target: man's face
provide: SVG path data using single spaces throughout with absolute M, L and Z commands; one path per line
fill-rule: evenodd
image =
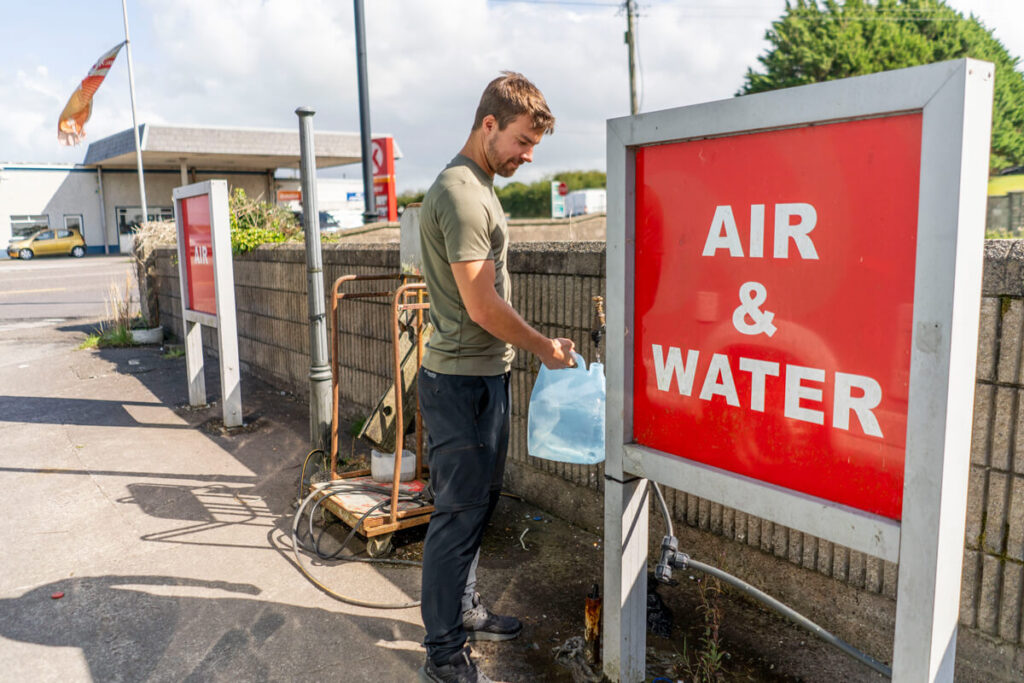
M 540 143 L 544 133 L 544 129 L 533 129 L 531 119 L 525 115 L 519 115 L 508 124 L 504 130 L 499 130 L 496 119 L 489 122 L 485 118 L 485 129 L 490 122 L 491 126 L 485 133 L 487 135 L 485 149 L 488 164 L 494 173 L 503 177 L 511 177 L 522 163 L 531 162 L 534 147 Z

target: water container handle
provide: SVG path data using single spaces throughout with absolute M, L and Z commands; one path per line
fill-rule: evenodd
M 588 371 L 587 370 L 586 362 L 582 355 L 575 351 L 572 351 L 572 356 L 575 362 L 575 366 L 570 368 L 565 368 L 570 370 L 579 369 L 584 372 Z

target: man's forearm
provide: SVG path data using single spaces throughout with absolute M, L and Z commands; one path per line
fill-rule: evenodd
M 550 353 L 551 340 L 530 326 L 515 310 L 509 303 L 496 297 L 483 310 L 479 311 L 474 321 L 489 333 L 498 338 L 517 347 L 543 357 L 546 353 Z

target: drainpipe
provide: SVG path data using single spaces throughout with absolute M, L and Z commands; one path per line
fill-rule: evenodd
M 110 252 L 109 245 L 109 238 L 105 207 L 105 197 L 103 185 L 103 170 L 101 166 L 97 166 L 97 176 L 99 196 L 100 219 L 101 225 L 101 231 L 103 238 L 104 254 L 108 256 Z
M 325 310 L 325 294 L 322 267 L 322 257 L 317 196 L 317 187 L 312 118 L 316 112 L 309 107 L 300 107 L 295 111 L 299 118 L 300 166 L 307 269 L 307 292 L 309 317 L 310 355 L 310 448 L 326 451 L 330 443 L 329 431 L 332 420 L 332 374 L 328 359 Z

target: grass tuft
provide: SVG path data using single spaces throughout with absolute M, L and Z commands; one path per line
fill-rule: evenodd
M 80 350 L 84 350 L 97 348 L 100 340 L 100 333 L 94 333 L 87 336 L 85 340 L 81 342 L 77 348 Z

